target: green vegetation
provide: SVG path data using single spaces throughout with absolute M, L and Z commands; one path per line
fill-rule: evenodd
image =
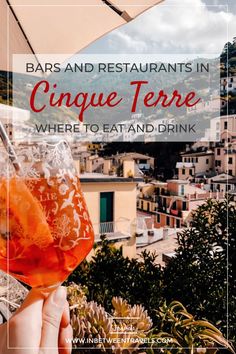
M 148 309 L 150 315 L 155 318 L 155 311 L 161 304 L 163 300 L 162 295 L 162 291 L 163 277 L 161 267 L 155 263 L 156 255 L 144 251 L 142 254 L 142 260 L 138 262 L 135 258 L 131 260 L 122 256 L 122 249 L 118 249 L 113 246 L 103 236 L 102 248 L 96 248 L 96 254 L 90 262 L 85 261 L 73 272 L 69 278 L 68 282 L 78 282 L 84 285 L 88 288 L 88 298 L 97 302 L 105 307 L 109 311 L 112 307 L 112 297 L 119 296 L 125 299 L 132 304 L 141 304 Z
M 86 286 L 88 301 L 95 301 L 102 305 L 106 311 L 112 311 L 112 298 L 116 296 L 121 297 L 133 306 L 136 304 L 144 306 L 151 318 L 158 334 L 161 330 L 175 336 L 173 329 L 182 324 L 188 315 L 178 320 L 178 314 L 175 319 L 179 324 L 171 326 L 171 321 L 167 321 L 168 325 L 164 327 L 160 325 L 162 313 L 172 306 L 174 300 L 182 303 L 186 311 L 194 314 L 188 328 L 194 338 L 191 343 L 202 343 L 198 333 L 199 327 L 195 321 L 206 319 L 216 326 L 224 335 L 232 340 L 236 339 L 236 281 L 235 277 L 236 261 L 236 207 L 226 202 L 208 200 L 205 204 L 199 207 L 194 215 L 191 227 L 178 234 L 178 246 L 176 250 L 176 255 L 164 269 L 155 263 L 156 255 L 143 251 L 141 260 L 129 259 L 122 256 L 121 249 L 117 249 L 104 238 L 100 248 L 96 247 L 96 254 L 90 262 L 86 261 L 74 271 L 69 280 Z M 189 340 L 182 331 L 177 333 L 181 336 L 180 342 Z M 229 324 L 227 334 L 227 312 Z M 227 291 L 228 293 L 228 309 L 227 306 Z
M 232 44 L 231 42 L 227 42 L 224 47 L 220 58 L 221 60 L 221 77 L 231 76 L 236 74 L 236 36 L 235 38 L 234 36 Z
M 164 271 L 164 281 L 166 286 L 165 296 L 169 302 L 175 299 L 182 301 L 186 306 L 189 309 L 198 316 L 202 316 L 218 325 L 225 334 L 227 333 L 227 310 L 229 311 L 229 337 L 235 339 L 236 333 L 236 285 L 235 272 L 236 260 L 235 256 L 236 216 L 236 212 L 235 207 L 224 202 L 218 202 L 210 200 L 207 203 L 199 207 L 195 213 L 191 227 L 178 234 L 178 242 L 179 246 L 176 252 L 176 256 Z M 227 293 L 228 291 L 229 308 L 227 309 Z M 227 271 L 229 276 L 227 281 Z
M 86 354 L 91 352 L 91 347 L 98 353 L 102 352 L 119 354 L 130 353 L 145 353 L 149 354 L 160 353 L 169 354 L 174 353 L 216 353 L 217 349 L 217 345 L 227 348 L 232 352 L 234 352 L 233 348 L 217 328 L 207 321 L 203 320 L 196 320 L 186 309 L 180 302 L 174 301 L 167 306 L 165 302 L 156 312 L 159 319 L 157 326 L 153 326 L 153 322 L 148 313 L 142 305 L 135 305 L 131 306 L 128 302 L 120 297 L 112 297 L 112 307 L 109 313 L 100 305 L 93 301 L 87 301 L 86 293 L 87 289 L 73 283 L 68 286 L 68 299 L 71 311 L 71 322 L 73 330 L 74 344 L 73 342 L 74 353 L 79 353 Z

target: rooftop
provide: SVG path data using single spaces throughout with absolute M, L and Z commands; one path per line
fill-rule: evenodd
M 139 245 L 137 245 L 137 253 L 138 257 L 140 257 L 140 253 L 145 249 L 145 250 L 153 252 L 154 250 L 157 254 L 157 257 L 155 263 L 159 264 L 163 266 L 165 265 L 164 261 L 163 260 L 162 255 L 168 253 L 174 253 L 175 249 L 178 247 L 177 238 L 177 232 L 182 230 L 178 229 L 169 229 L 168 236 L 164 239 L 159 238 L 161 239 L 156 238 L 156 242 L 152 242 L 149 244 L 144 244 L 143 246 Z M 155 229 L 155 232 L 159 233 L 161 237 L 163 234 L 163 229 Z M 154 238 L 155 241 L 155 235 L 153 238 Z
M 143 180 L 144 179 L 140 177 L 128 178 L 123 177 L 119 177 L 116 175 L 107 175 L 100 173 L 91 173 L 85 172 L 87 173 L 80 174 L 79 178 L 80 178 L 81 183 L 86 182 L 94 183 L 97 182 L 132 182 L 130 183 L 137 182 L 142 182 Z
M 216 173 L 213 171 L 205 172 L 207 171 L 203 171 L 198 173 L 194 176 L 197 178 L 210 178 L 216 176 Z
M 231 184 L 236 185 L 236 178 L 229 178 L 224 180 L 212 181 L 212 183 L 213 183 L 220 184 L 218 183 L 227 184 Z
M 187 180 L 175 179 L 171 179 L 166 181 L 168 182 L 166 183 L 170 183 L 185 184 L 189 184 L 189 181 Z
M 220 173 L 222 174 L 216 174 L 213 178 L 212 176 L 211 182 L 217 182 L 228 179 L 233 179 L 233 177 L 225 173 Z
M 193 157 L 197 156 L 197 157 L 199 156 L 214 155 L 214 152 L 209 150 L 205 151 L 198 152 L 196 150 L 195 152 L 193 151 L 189 152 L 185 152 L 181 153 L 181 156 L 190 157 L 195 156 Z
M 152 159 L 152 157 L 147 155 L 142 154 L 134 152 L 127 152 L 129 153 L 124 153 L 113 155 L 109 158 L 119 158 L 124 159 L 128 158 L 137 159 Z

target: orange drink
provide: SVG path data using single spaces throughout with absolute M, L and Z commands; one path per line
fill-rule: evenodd
M 94 242 L 94 234 L 78 177 L 67 169 L 57 169 L 52 176 L 42 172 L 37 178 L 28 176 L 20 177 L 13 176 L 9 178 L 0 177 L 0 268 L 32 287 L 47 287 L 57 285 L 64 281 L 73 270 L 80 264 L 90 251 Z

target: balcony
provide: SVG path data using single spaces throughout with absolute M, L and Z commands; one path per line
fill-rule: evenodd
M 225 197 L 225 193 L 223 192 L 213 192 L 209 191 L 211 192 L 201 193 L 189 194 L 188 196 L 188 200 L 190 201 L 203 200 L 207 200 L 208 198 L 213 199 L 217 199 L 217 200 L 226 198 Z
M 120 241 L 131 238 L 131 222 L 129 219 L 125 218 L 119 218 L 118 220 L 114 221 L 95 224 L 93 225 L 95 234 L 95 242 L 101 242 L 101 240 L 100 236 L 102 235 L 106 235 L 107 239 L 110 241 Z
M 177 217 L 182 217 L 182 210 L 171 209 L 168 207 L 164 207 L 162 206 L 161 208 L 161 206 L 157 208 L 157 210 L 160 214 L 161 213 Z
M 171 209 L 170 208 L 170 213 L 172 216 L 181 217 L 182 217 L 182 211 L 181 210 Z
M 141 199 L 151 202 L 156 202 L 157 198 L 157 196 L 153 194 L 154 195 L 149 195 L 141 194 L 139 197 L 139 199 Z
M 192 162 L 178 162 L 177 161 L 176 166 L 177 169 L 182 168 L 194 168 L 195 166 L 196 165 Z
M 224 152 L 224 154 L 236 154 L 236 149 L 225 149 Z

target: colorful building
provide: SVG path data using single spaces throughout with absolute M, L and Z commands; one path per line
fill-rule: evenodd
M 179 228 L 188 226 L 191 220 L 191 215 L 192 211 L 196 210 L 198 206 L 204 203 L 209 198 L 214 198 L 219 199 L 224 197 L 224 193 L 207 191 L 199 187 L 202 186 L 195 185 L 186 180 L 176 179 L 178 180 L 169 180 L 165 183 L 156 181 L 148 184 L 146 186 L 142 184 L 138 196 L 137 206 L 140 211 L 154 215 L 154 228 L 161 228 L 165 227 L 174 228 Z
M 124 170 L 123 173 L 125 177 L 119 177 L 115 175 L 85 172 L 80 174 L 80 180 L 90 216 L 95 232 L 95 241 L 99 243 L 101 241 L 100 236 L 104 233 L 110 241 L 123 248 L 123 253 L 125 256 L 134 257 L 136 253 L 135 228 L 137 215 L 136 212 L 136 198 L 137 194 L 136 189 L 137 183 L 141 182 L 142 178 L 128 177 L 128 172 L 133 168 L 134 170 L 134 161 L 127 161 L 123 166 Z
M 199 152 L 195 151 L 189 152 L 185 152 L 181 154 L 182 158 L 182 162 L 177 162 L 176 167 L 178 171 L 178 179 L 183 180 L 193 179 L 195 177 L 199 174 L 202 174 L 210 172 L 214 170 L 214 152 L 210 150 Z

